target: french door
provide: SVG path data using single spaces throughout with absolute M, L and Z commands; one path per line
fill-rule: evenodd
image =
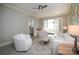
M 48 31 L 49 34 L 57 35 L 60 31 L 61 33 L 62 20 L 61 22 L 62 18 L 52 18 L 54 19 L 50 19 L 44 20 L 44 30 Z

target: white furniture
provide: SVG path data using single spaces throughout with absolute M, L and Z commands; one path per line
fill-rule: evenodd
M 62 43 L 69 44 L 74 44 L 74 38 L 69 35 L 68 33 L 59 33 L 61 34 L 57 35 L 57 38 L 56 36 L 54 40 L 53 38 L 52 47 L 53 49 L 54 47 L 53 52 L 54 54 L 58 54 L 57 53 L 58 46 Z
M 14 44 L 15 44 L 16 51 L 27 51 L 30 47 L 31 49 L 32 44 L 32 40 L 29 34 L 18 34 L 13 36 L 14 40 Z
M 43 31 L 43 30 L 39 32 L 39 34 L 40 40 L 45 42 L 49 41 L 48 32 L 47 31 Z
M 61 43 L 61 42 L 66 43 L 73 43 L 74 42 L 74 38 L 67 33 L 61 33 L 56 36 L 58 37 L 55 37 L 55 39 L 53 41 Z

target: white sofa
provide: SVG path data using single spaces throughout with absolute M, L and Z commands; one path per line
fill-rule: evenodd
M 65 33 L 59 33 L 61 34 L 57 35 L 58 36 L 54 38 L 56 39 L 53 39 L 52 49 L 53 51 L 52 50 L 53 54 L 57 54 L 57 48 L 59 44 L 64 43 L 74 44 L 74 38 L 72 37 L 67 33 L 63 34 Z
M 56 42 L 63 43 L 61 42 L 66 43 L 72 43 L 73 45 L 74 41 L 74 38 L 67 33 L 61 33 L 58 35 L 57 36 L 53 41 Z
M 31 49 L 32 44 L 32 40 L 29 34 L 18 34 L 13 36 L 14 40 L 14 44 L 15 44 L 16 51 L 27 51 L 30 47 Z

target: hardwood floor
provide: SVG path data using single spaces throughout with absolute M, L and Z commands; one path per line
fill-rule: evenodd
M 33 41 L 32 45 L 32 49 L 31 47 L 27 52 L 17 52 L 15 49 L 13 44 L 7 46 L 1 47 L 0 48 L 0 55 L 55 55 L 55 53 L 56 55 L 55 50 L 52 45 L 53 40 L 50 38 L 50 40 L 49 44 L 42 45 L 40 42 L 40 39 L 36 37 L 37 38 L 33 38 L 33 40 L 31 41 Z M 54 50 L 54 54 L 53 52 Z

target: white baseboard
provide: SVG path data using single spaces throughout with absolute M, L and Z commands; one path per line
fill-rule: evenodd
M 5 42 L 1 44 L 0 43 L 0 47 L 2 47 L 12 43 L 12 41 L 7 41 L 9 42 Z

